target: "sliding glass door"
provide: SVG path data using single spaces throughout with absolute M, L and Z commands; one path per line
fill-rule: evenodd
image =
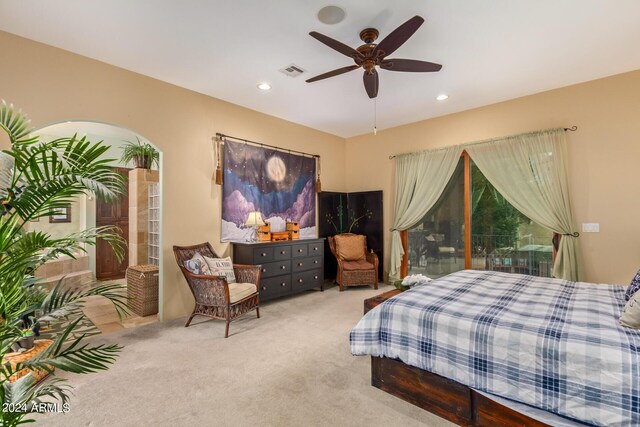
M 409 274 L 420 273 L 435 278 L 466 268 L 517 273 L 548 277 L 552 276 L 553 252 L 551 231 L 535 223 L 515 209 L 491 184 L 464 152 L 459 162 L 455 172 L 438 202 L 415 227 L 407 231 L 407 261 Z M 468 226 L 470 233 L 464 233 Z
M 407 232 L 408 260 L 408 274 L 415 274 L 420 273 L 433 278 L 439 277 L 465 268 L 464 221 L 464 192 L 465 188 L 464 159 L 461 158 L 452 177 L 440 198 L 434 206 L 422 219 L 418 224 Z
M 553 232 L 535 223 L 517 210 L 504 198 L 486 178 L 473 162 L 471 162 L 471 267 L 475 269 L 499 271 L 526 274 L 547 277 L 552 276 L 553 252 L 552 242 Z

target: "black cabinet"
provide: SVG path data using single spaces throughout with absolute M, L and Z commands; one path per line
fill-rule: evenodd
M 324 276 L 324 239 L 304 239 L 279 242 L 233 243 L 233 260 L 235 264 L 249 264 L 261 266 L 260 299 L 264 301 L 309 290 L 315 288 L 323 290 Z

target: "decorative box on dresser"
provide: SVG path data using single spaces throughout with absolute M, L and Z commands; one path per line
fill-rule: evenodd
M 316 288 L 323 290 L 324 276 L 324 238 L 320 239 L 310 239 L 292 240 L 280 242 L 261 242 L 233 243 L 233 260 L 235 264 L 261 265 L 261 275 L 259 291 L 261 302 L 276 298 L 297 293 Z

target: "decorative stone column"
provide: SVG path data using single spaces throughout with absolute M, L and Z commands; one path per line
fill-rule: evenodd
M 159 171 L 138 168 L 129 171 L 129 265 L 135 265 L 148 264 L 148 219 L 149 185 L 155 183 L 159 182 Z

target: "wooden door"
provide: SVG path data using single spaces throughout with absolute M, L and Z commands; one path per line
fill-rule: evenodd
M 118 200 L 109 202 L 98 199 L 96 205 L 96 226 L 117 226 L 120 230 L 120 234 L 128 243 L 129 231 L 129 206 L 128 183 L 128 175 L 129 169 L 121 168 L 114 169 L 124 176 L 127 182 L 125 188 L 125 192 Z M 96 247 L 96 275 L 97 279 L 111 279 L 124 278 L 126 270 L 128 266 L 128 248 L 125 249 L 125 255 L 123 261 L 119 262 L 109 244 L 102 239 L 98 239 Z

